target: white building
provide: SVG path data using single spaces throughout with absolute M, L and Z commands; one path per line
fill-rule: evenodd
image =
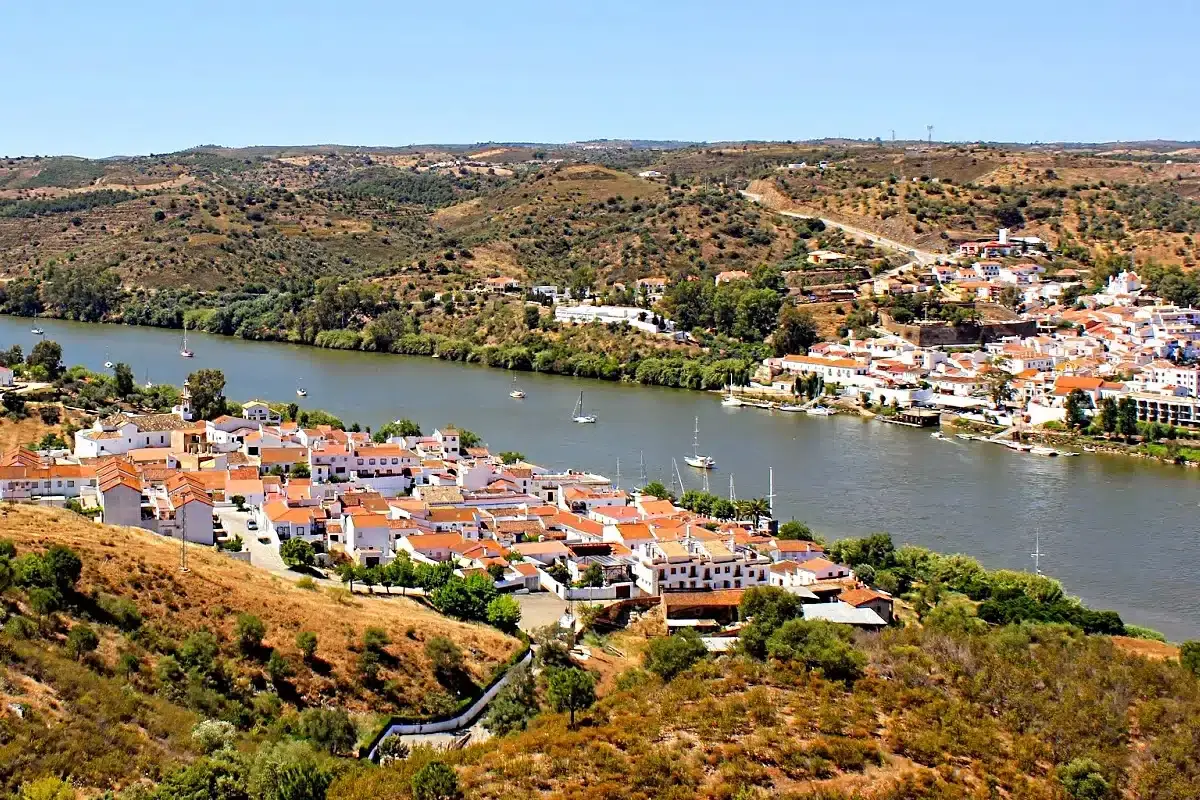
M 97 420 L 92 428 L 76 431 L 74 453 L 79 458 L 94 458 L 106 455 L 124 455 L 135 449 L 165 447 L 171 444 L 171 431 L 194 427 L 179 414 L 134 415 L 119 413 L 109 417 Z
M 673 331 L 674 323 L 660 316 L 661 328 L 653 323 L 654 313 L 645 309 L 628 306 L 556 305 L 555 310 L 555 319 L 561 323 L 576 324 L 588 324 L 594 322 L 605 324 L 616 324 L 627 323 L 632 327 L 650 333 L 657 333 L 661 331 Z

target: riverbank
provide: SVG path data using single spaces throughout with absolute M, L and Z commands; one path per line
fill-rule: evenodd
M 478 365 L 261 342 L 189 333 L 195 359 L 180 358 L 178 334 L 164 329 L 40 320 L 47 337 L 62 344 L 66 360 L 103 373 L 105 361 L 129 362 L 139 382 L 180 385 L 190 373 L 203 368 L 223 370 L 226 396 L 294 403 L 298 384 L 309 390 L 301 404 L 373 428 L 404 416 L 432 428 L 450 423 L 487 434 L 492 451 L 521 450 L 553 469 L 581 468 L 618 477 L 626 488 L 647 479 L 673 484 L 677 460 L 685 487 L 726 494 L 732 476 L 737 497 L 764 497 L 770 492 L 769 467 L 774 469 L 775 516 L 800 520 L 836 539 L 887 530 L 897 539 L 944 552 L 971 552 L 990 568 L 1028 569 L 1036 530 L 1042 533 L 1043 565 L 1091 605 L 1116 609 L 1126 620 L 1158 629 L 1175 641 L 1200 635 L 1200 587 L 1188 567 L 1200 560 L 1200 540 L 1194 535 L 1198 473 L 1143 459 L 1088 457 L 1059 459 L 1031 458 L 1000 447 L 974 448 L 932 440 L 927 431 L 869 422 L 850 412 L 827 418 L 723 408 L 716 394 L 668 391 L 650 386 L 523 373 L 518 377 L 525 399 L 511 399 L 512 374 Z M 0 317 L 0 343 L 21 344 L 27 353 L 36 341 L 27 319 Z M 718 469 L 707 474 L 684 467 L 682 456 L 691 453 L 695 418 L 699 419 L 701 452 L 714 456 Z M 573 424 L 570 415 L 582 392 L 596 425 Z

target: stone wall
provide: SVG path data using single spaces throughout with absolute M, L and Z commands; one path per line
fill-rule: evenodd
M 954 326 L 945 323 L 901 324 L 895 322 L 887 312 L 881 310 L 879 314 L 881 327 L 915 345 L 921 347 L 967 346 L 992 341 L 1006 337 L 1031 337 L 1037 335 L 1036 322 L 1032 320 L 1018 320 L 977 324 L 972 323 Z

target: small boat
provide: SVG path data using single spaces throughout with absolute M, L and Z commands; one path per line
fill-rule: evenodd
M 775 404 L 768 402 L 752 402 L 747 404 L 755 408 L 769 410 L 773 410 L 777 407 Z
M 299 387 L 296 391 L 297 396 L 302 397 L 306 397 L 308 393 L 305 388 Z
M 522 399 L 526 396 L 524 391 L 520 390 L 517 385 L 517 380 L 515 375 L 513 378 L 512 390 L 509 392 L 509 396 L 516 399 Z
M 695 419 L 693 450 L 693 454 L 684 458 L 685 463 L 694 468 L 705 470 L 710 470 L 715 468 L 715 461 L 711 456 L 698 454 L 698 415 Z
M 114 363 L 110 361 L 105 361 L 104 365 L 106 369 L 111 369 L 114 367 Z
M 805 413 L 809 415 L 820 416 L 833 416 L 837 411 L 824 406 L 819 405 L 806 409 Z
M 186 358 L 192 358 L 194 355 L 193 351 L 187 347 L 187 338 L 186 329 L 185 327 L 183 335 L 180 353 L 180 356 Z
M 947 440 L 948 438 L 945 434 L 940 431 L 935 431 L 930 434 L 931 438 L 942 440 Z
M 802 412 L 806 410 L 803 405 L 793 404 L 782 404 L 777 408 L 781 411 L 786 412 Z
M 1050 457 L 1055 457 L 1059 455 L 1059 451 L 1054 448 L 1042 446 L 1034 446 L 1029 449 L 1032 454 Z
M 587 414 L 584 413 L 583 398 L 583 393 L 581 390 L 579 398 L 572 415 L 573 421 L 580 424 L 596 423 L 597 419 L 595 415 Z
M 33 327 L 30 332 L 34 335 L 41 336 L 45 334 L 44 330 L 39 327 Z
M 1015 451 L 1022 452 L 1028 452 L 1032 449 L 1030 445 L 1028 445 L 1013 441 L 1006 441 L 1001 443 L 1006 447 Z
M 956 438 L 966 441 L 973 441 L 979 438 L 971 434 L 964 433 L 956 434 Z
M 148 377 L 148 370 L 144 375 L 145 380 L 144 385 L 145 388 L 148 389 L 152 388 L 153 384 Z
M 734 396 L 732 386 L 732 375 L 730 375 L 730 380 L 727 389 L 727 393 L 721 402 L 721 405 L 725 407 L 737 408 L 746 405 L 743 401 Z

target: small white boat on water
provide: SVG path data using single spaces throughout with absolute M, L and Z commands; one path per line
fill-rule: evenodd
M 725 407 L 736 408 L 746 405 L 746 403 L 740 399 L 735 397 L 733 393 L 732 382 L 732 375 L 730 375 L 730 380 L 728 385 L 726 394 L 721 401 L 721 405 Z
M 805 413 L 809 415 L 818 416 L 831 416 L 837 413 L 835 410 L 821 405 L 817 405 L 806 409 Z
M 1004 446 L 1015 451 L 1022 452 L 1029 452 L 1032 448 L 1030 445 L 1024 444 L 1014 441 L 1005 441 L 1000 443 Z
M 703 455 L 698 452 L 698 415 L 695 420 L 693 447 L 693 454 L 684 458 L 685 463 L 694 468 L 705 470 L 710 470 L 715 468 L 715 461 L 711 456 Z
M 512 389 L 509 393 L 509 396 L 516 399 L 523 399 L 526 393 L 518 388 L 516 376 L 514 376 L 513 379 Z
M 185 327 L 183 335 L 180 353 L 180 356 L 186 358 L 192 358 L 194 355 L 193 351 L 188 348 L 187 343 L 187 338 L 186 329 Z
M 587 424 L 594 423 L 598 420 L 595 415 L 587 414 L 584 412 L 583 399 L 583 393 L 581 390 L 579 398 L 572 415 L 573 421 L 580 424 Z
M 30 332 L 34 335 L 40 336 L 44 336 L 44 330 L 39 327 L 33 327 Z
M 783 404 L 778 407 L 779 411 L 788 412 L 803 412 L 805 409 L 803 405 L 793 404 Z
M 302 387 L 298 387 L 296 391 L 297 396 L 302 397 L 306 397 L 308 393 L 307 394 L 307 390 Z
M 946 440 L 949 438 L 945 434 L 940 431 L 935 431 L 930 434 L 931 438 L 942 440 Z

